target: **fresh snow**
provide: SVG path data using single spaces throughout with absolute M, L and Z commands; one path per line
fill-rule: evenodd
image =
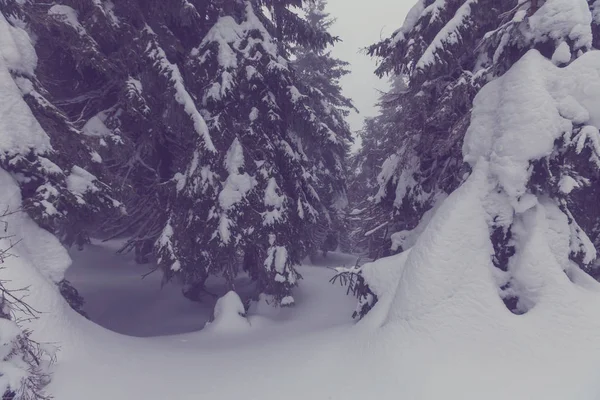
M 103 111 L 92 117 L 86 122 L 82 129 L 82 133 L 88 136 L 97 137 L 109 137 L 113 136 L 113 132 L 108 128 L 106 126 L 104 122 L 107 117 L 106 111 Z
M 79 197 L 83 196 L 86 192 L 95 192 L 99 191 L 95 183 L 97 179 L 95 176 L 78 166 L 73 166 L 70 173 L 67 178 L 67 187 L 71 192 Z
M 587 237 L 554 200 L 528 191 L 532 162 L 551 155 L 561 137 L 580 154 L 586 146 L 600 164 L 600 52 L 589 51 L 563 69 L 567 53 L 563 40 L 568 37 L 576 48 L 590 48 L 589 16 L 583 0 L 547 0 L 530 21 L 536 34 L 556 39 L 558 46 L 551 62 L 533 50 L 501 77 L 486 85 L 477 96 L 462 151 L 473 171 L 460 188 L 438 203 L 413 231 L 395 234 L 393 244 L 410 250 L 362 266 L 361 272 L 380 301 L 358 324 L 349 317 L 357 301 L 329 283 L 337 267 L 355 265 L 356 257 L 335 253 L 297 267 L 303 279 L 299 288 L 280 302 L 287 308 L 273 308 L 267 295 L 249 302 L 254 283 L 242 274 L 233 284 L 235 291 L 216 277 L 207 283 L 207 294 L 199 304 L 184 299 L 176 283 L 161 284 L 160 273 L 148 274 L 156 265 L 136 266 L 132 254 L 116 255 L 121 241 L 93 242 L 82 251 L 64 249 L 57 239 L 20 211 L 22 204 L 19 185 L 11 175 L 0 168 L 0 210 L 18 211 L 3 218 L 5 232 L 0 235 L 0 249 L 11 247 L 12 256 L 3 261 L 2 276 L 7 288 L 23 295 L 28 304 L 40 311 L 39 318 L 22 322 L 37 340 L 60 347 L 48 392 L 60 400 L 145 399 L 223 399 L 299 400 L 420 399 L 503 400 L 507 399 L 596 400 L 600 397 L 600 340 L 600 285 L 569 259 L 569 253 L 583 251 L 586 263 L 594 261 L 595 249 Z M 29 110 L 13 74 L 33 77 L 36 61 L 29 38 L 0 14 L 0 152 L 11 154 L 51 151 L 49 140 Z M 244 172 L 243 148 L 236 139 L 228 151 L 225 166 L 228 171 L 220 206 L 226 211 L 238 203 L 255 184 Z M 169 76 L 177 97 L 210 151 L 213 143 L 177 68 L 158 47 L 149 53 Z M 515 252 L 503 277 L 492 263 L 491 222 L 512 227 Z M 477 0 L 467 0 L 418 63 L 426 67 L 439 49 L 460 39 L 457 28 Z M 85 298 L 90 321 L 71 310 L 55 286 L 66 276 Z M 284 277 L 289 255 L 273 234 L 266 264 L 291 284 L 295 276 Z M 96 189 L 94 176 L 74 165 L 67 178 L 68 188 L 77 196 Z M 519 297 L 517 316 L 506 308 L 498 282 L 504 278 Z M 53 5 L 48 12 L 78 29 L 77 14 L 69 6 Z M 276 210 L 281 202 L 276 181 L 268 181 L 264 202 Z M 387 160 L 378 179 L 387 183 L 399 165 L 395 155 Z M 558 187 L 565 194 L 586 183 L 565 174 Z M 403 29 L 410 29 L 426 9 L 424 0 L 412 9 Z M 168 222 L 158 242 L 171 249 L 173 230 Z M 554 11 L 566 16 L 563 22 L 550 26 L 546 20 Z M 245 30 L 260 26 L 250 6 Z M 446 1 L 436 0 L 426 10 L 433 18 Z M 410 175 L 395 182 L 400 193 L 411 185 Z M 14 327 L 2 322 L 3 341 L 14 335 Z M 54 170 L 56 165 L 42 160 L 45 169 Z M 18 374 L 1 376 L 0 385 Z M 182 267 L 176 259 L 171 269 Z
M 586 124 L 577 143 L 579 151 L 584 145 L 590 145 L 593 151 L 598 151 L 594 143 L 598 143 L 600 123 L 600 69 L 600 52 L 592 51 L 585 54 L 565 68 L 558 68 L 536 51 L 532 49 L 503 76 L 491 82 L 482 89 L 474 101 L 475 112 L 465 138 L 463 150 L 465 161 L 474 164 L 482 157 L 491 161 L 490 167 L 507 193 L 514 198 L 524 194 L 531 173 L 529 162 L 550 155 L 553 150 L 555 141 L 567 134 L 566 139 L 570 141 L 570 135 L 575 124 Z M 519 110 L 530 110 L 527 114 Z
M 76 10 L 69 6 L 60 4 L 56 4 L 48 9 L 48 14 L 64 22 L 69 25 L 74 29 L 81 35 L 86 34 L 86 30 L 81 24 L 78 19 L 78 15 Z
M 596 339 L 600 325 L 598 284 L 572 273 L 583 284 L 574 284 L 561 270 L 544 236 L 548 232 L 542 209 L 530 211 L 532 221 L 525 234 L 533 235 L 522 256 L 523 273 L 540 268 L 532 260 L 550 267 L 535 296 L 536 306 L 526 314 L 518 317 L 507 310 L 496 293 L 489 267 L 491 246 L 481 198 L 488 187 L 486 162 L 481 162 L 463 187 L 444 201 L 412 250 L 365 266 L 365 274 L 381 300 L 363 321 L 354 326 L 349 315 L 355 303 L 340 286 L 336 289 L 327 282 L 334 273 L 326 266 L 354 265 L 354 259 L 334 253 L 327 258 L 299 268 L 304 284 L 296 291 L 294 308 L 275 309 L 268 305 L 266 297 L 251 305 L 245 330 L 226 328 L 227 335 L 202 329 L 213 311 L 214 300 L 207 304 L 185 301 L 174 285 L 160 290 L 160 276 L 154 274 L 142 279 L 147 267 L 133 265 L 132 257 L 113 254 L 118 244 L 94 244 L 81 252 L 72 251 L 75 262 L 66 275 L 87 299 L 86 309 L 93 320 L 121 334 L 113 333 L 70 311 L 51 282 L 61 278 L 69 258 L 57 241 L 21 213 L 10 218 L 11 232 L 26 239 L 14 250 L 19 257 L 7 260 L 5 273 L 13 288 L 31 285 L 28 301 L 45 314 L 28 325 L 45 340 L 61 343 L 50 391 L 57 399 L 195 399 L 198 395 L 194 385 L 201 381 L 203 396 L 217 399 L 258 398 L 266 400 L 286 399 L 362 399 L 367 396 L 380 399 L 413 398 L 437 400 L 441 398 L 501 400 L 508 398 L 559 400 L 570 398 L 594 400 L 600 391 L 596 373 L 600 364 L 600 345 Z M 7 174 L 1 174 L 3 188 L 13 188 L 1 193 L 1 203 L 19 206 L 18 188 Z M 230 297 L 220 309 L 230 316 L 232 311 L 241 311 L 238 300 Z M 231 376 L 238 377 L 239 384 L 231 385 Z M 378 381 L 366 379 L 365 370 Z M 38 272 L 53 265 L 46 273 Z
M 567 38 L 573 41 L 575 50 L 592 48 L 592 17 L 587 0 L 547 0 L 529 19 L 529 23 L 533 41 L 536 42 L 543 42 L 548 38 L 556 40 L 566 39 Z
M 23 95 L 12 76 L 11 72 L 33 75 L 37 60 L 35 52 L 26 32 L 9 24 L 0 12 L 0 157 L 5 156 L 1 153 L 12 155 L 26 155 L 32 150 L 40 154 L 51 150 L 50 139 L 33 115 L 29 107 L 23 99 Z
M 561 65 L 569 63 L 571 60 L 571 51 L 570 47 L 567 42 L 562 42 L 556 49 L 552 56 L 552 62 L 556 65 Z
M 224 334 L 240 332 L 244 332 L 251 326 L 245 315 L 246 313 L 244 305 L 238 294 L 234 291 L 230 291 L 218 299 L 215 305 L 213 315 L 213 319 L 207 323 L 204 329 L 209 332 L 216 332 Z

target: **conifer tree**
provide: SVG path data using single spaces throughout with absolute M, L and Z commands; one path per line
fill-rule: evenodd
M 210 137 L 202 135 L 196 139 L 195 150 L 185 171 L 176 176 L 167 225 L 158 241 L 159 262 L 167 279 L 177 276 L 187 285 L 186 294 L 191 298 L 198 298 L 208 276 L 218 274 L 223 276 L 232 284 L 241 267 L 257 282 L 259 292 L 269 295 L 275 304 L 290 305 L 294 302 L 291 291 L 300 277 L 295 268 L 314 246 L 313 236 L 334 200 L 334 193 L 344 193 L 345 131 L 335 132 L 344 122 L 334 109 L 326 113 L 327 103 L 322 102 L 299 77 L 289 60 L 291 46 L 311 46 L 319 50 L 335 40 L 331 35 L 312 26 L 287 7 L 301 6 L 301 2 L 267 2 L 263 4 L 271 13 L 272 19 L 267 18 L 259 4 L 243 1 L 221 8 L 219 17 L 198 46 L 191 50 L 190 57 L 185 63 L 194 93 L 203 93 L 199 100 Z
M 38 56 L 32 44 L 32 39 L 20 24 L 28 25 L 30 29 L 64 22 L 62 14 L 52 14 L 50 9 L 43 22 L 37 19 L 35 14 L 27 12 L 30 4 L 7 0 L 0 4 L 0 28 L 6 41 L 0 52 L 3 56 L 0 66 L 0 72 L 3 76 L 3 116 L 10 111 L 21 115 L 1 122 L 2 143 L 0 147 L 0 167 L 11 173 L 20 184 L 24 200 L 23 208 L 39 225 L 55 234 L 67 245 L 76 243 L 81 246 L 88 240 L 88 233 L 96 217 L 120 206 L 113 198 L 109 187 L 94 174 L 102 175 L 101 160 L 94 143 L 67 117 L 66 110 L 61 110 L 49 100 L 49 94 L 41 78 L 51 73 L 38 63 Z M 20 137 L 25 133 L 28 137 Z
M 396 145 L 391 147 L 381 170 L 377 194 L 373 198 L 375 206 L 389 210 L 384 215 L 393 215 L 393 220 L 385 246 L 391 246 L 390 236 L 395 232 L 412 230 L 417 226 L 423 214 L 460 184 L 468 172 L 468 168 L 463 164 L 461 150 L 462 141 L 469 123 L 473 98 L 484 84 L 503 74 L 530 49 L 534 48 L 560 65 L 565 65 L 593 47 L 597 40 L 592 33 L 597 31 L 597 22 L 592 16 L 594 5 L 582 0 L 570 1 L 552 0 L 520 3 L 516 1 L 437 1 L 423 0 L 418 2 L 409 13 L 403 26 L 389 38 L 369 48 L 369 53 L 379 59 L 377 74 L 381 76 L 388 74 L 406 80 L 409 87 L 389 100 L 398 108 L 393 130 L 389 131 L 388 140 Z M 573 32 L 552 23 L 560 16 Z M 367 231 L 384 222 L 381 218 L 362 230 Z
M 324 246 L 318 236 L 324 226 L 328 233 L 335 221 L 330 212 L 345 196 L 345 162 L 349 131 L 343 119 L 344 100 L 335 85 L 320 90 L 303 81 L 290 60 L 295 50 L 312 48 L 317 54 L 336 40 L 322 26 L 313 25 L 297 13 L 304 1 L 248 1 L 222 2 L 199 0 L 104 2 L 56 1 L 39 8 L 31 3 L 4 0 L 2 10 L 20 20 L 35 34 L 38 65 L 35 76 L 20 73 L 14 78 L 27 86 L 27 100 L 36 120 L 52 139 L 57 165 L 71 173 L 63 179 L 81 192 L 68 199 L 82 211 L 64 213 L 70 217 L 62 226 L 83 231 L 95 230 L 107 238 L 129 236 L 123 251 L 135 250 L 138 262 L 147 262 L 156 254 L 166 280 L 176 277 L 185 282 L 187 295 L 196 299 L 206 277 L 219 273 L 232 284 L 238 270 L 244 267 L 258 284 L 258 291 L 272 295 L 276 304 L 292 304 L 291 290 L 300 277 L 294 268 L 313 248 Z M 99 229 L 91 218 L 120 205 L 109 196 L 108 186 L 124 205 L 123 213 L 107 220 Z M 73 234 L 64 234 L 33 212 L 34 219 L 71 242 Z M 23 198 L 44 195 L 28 179 Z M 17 175 L 27 166 L 7 159 L 6 166 Z M 74 294 L 66 281 L 62 291 Z M 81 305 L 81 299 L 73 294 L 73 302 Z M 48 189 L 47 197 L 58 192 Z
M 594 14 L 595 6 L 585 1 L 548 0 L 535 2 L 429 1 L 419 1 L 409 14 L 403 27 L 390 38 L 370 48 L 371 54 L 380 57 L 378 73 L 405 79 L 409 86 L 392 100 L 397 108 L 394 141 L 403 145 L 394 147 L 382 165 L 377 193 L 373 198 L 373 207 L 381 207 L 395 217 L 386 246 L 398 251 L 406 250 L 415 240 L 396 245 L 411 234 L 417 235 L 426 221 L 425 214 L 441 199 L 458 187 L 471 172 L 461 157 L 473 153 L 474 142 L 463 148 L 463 141 L 468 130 L 480 132 L 486 122 L 471 115 L 473 100 L 483 86 L 503 76 L 528 52 L 526 61 L 520 61 L 520 72 L 532 78 L 536 72 L 522 69 L 536 65 L 547 70 L 549 62 L 561 67 L 567 66 L 594 48 L 598 28 Z M 494 253 L 492 257 L 500 293 L 508 308 L 515 312 L 526 312 L 528 306 L 521 296 L 525 291 L 511 267 L 526 244 L 522 229 L 527 211 L 526 200 L 541 202 L 545 207 L 561 209 L 560 219 L 568 220 L 569 247 L 560 260 L 567 275 L 580 268 L 594 275 L 594 260 L 597 252 L 592 241 L 598 238 L 598 211 L 585 199 L 597 192 L 599 177 L 598 148 L 593 144 L 600 140 L 595 128 L 587 126 L 589 116 L 574 99 L 573 104 L 560 106 L 560 113 L 567 126 L 550 153 L 530 160 L 524 187 L 517 193 L 505 182 L 499 161 L 492 157 L 496 170 L 490 172 L 490 181 L 498 187 L 486 197 L 486 210 L 490 215 L 489 227 Z M 489 90 L 475 106 L 480 115 L 490 115 L 490 103 L 496 101 L 498 96 L 510 97 L 510 87 L 504 87 L 491 96 Z M 531 118 L 527 108 L 513 110 L 514 114 L 502 118 Z M 485 134 L 495 128 L 501 133 L 507 121 L 497 120 L 498 127 L 487 126 Z M 469 158 L 470 166 L 478 164 L 476 159 Z M 541 132 L 529 132 L 533 139 Z M 535 62 L 538 56 L 544 61 Z
M 322 153 L 321 157 L 330 165 L 318 165 L 314 170 L 319 182 L 317 189 L 321 199 L 327 207 L 328 213 L 314 234 L 315 248 L 326 252 L 341 247 L 346 251 L 350 251 L 349 232 L 346 211 L 348 203 L 345 184 L 347 173 L 346 167 L 349 144 L 353 140 L 350 128 L 345 119 L 353 109 L 357 111 L 351 100 L 343 95 L 340 80 L 350 72 L 348 62 L 333 57 L 329 48 L 318 48 L 306 46 L 296 46 L 293 50 L 294 59 L 293 66 L 307 90 L 307 95 L 311 97 L 316 110 L 332 129 L 332 134 L 337 136 L 336 144 L 323 148 L 319 147 L 310 149 L 309 154 Z M 307 21 L 314 30 L 327 33 L 335 21 L 326 10 L 327 1 L 317 0 L 306 5 L 304 9 Z

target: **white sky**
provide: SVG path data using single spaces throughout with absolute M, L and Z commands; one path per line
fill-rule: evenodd
M 349 122 L 353 130 L 361 129 L 364 117 L 376 115 L 377 111 L 375 105 L 379 96 L 378 90 L 384 90 L 388 87 L 387 81 L 378 79 L 374 74 L 375 62 L 366 55 L 359 52 L 361 48 L 366 47 L 388 36 L 401 26 L 407 13 L 417 0 L 371 0 L 367 1 L 351 0 L 328 0 L 327 11 L 338 20 L 331 29 L 331 33 L 340 37 L 344 41 L 337 44 L 332 51 L 335 56 L 351 63 L 352 74 L 346 76 L 342 82 L 345 95 L 352 98 L 360 113 L 359 115 L 354 114 L 350 116 Z

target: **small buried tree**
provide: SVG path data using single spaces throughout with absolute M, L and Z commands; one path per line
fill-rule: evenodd
M 27 304 L 20 293 L 26 292 L 27 288 L 15 291 L 8 290 L 5 286 L 5 281 L 0 280 L 0 392 L 3 400 L 46 400 L 52 397 L 45 393 L 45 388 L 50 381 L 49 367 L 54 360 L 54 356 L 44 347 L 31 339 L 31 331 L 22 328 L 19 323 L 25 320 L 35 319 L 38 312 Z M 11 249 L 19 242 L 13 243 L 10 237 L 0 234 L 0 242 L 3 246 L 0 250 L 0 272 L 5 259 L 12 256 Z M 3 231 L 6 232 L 7 224 L 0 219 Z M 0 217 L 9 215 L 5 210 Z

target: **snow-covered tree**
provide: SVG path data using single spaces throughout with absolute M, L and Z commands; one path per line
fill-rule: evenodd
M 395 97 L 398 110 L 395 142 L 403 145 L 395 148 L 382 165 L 375 202 L 393 213 L 395 222 L 388 243 L 392 250 L 401 251 L 411 247 L 427 225 L 435 205 L 440 203 L 467 178 L 481 156 L 490 162 L 490 179 L 492 188 L 484 200 L 494 254 L 492 258 L 500 292 L 508 307 L 517 313 L 528 310 L 525 278 L 517 270 L 521 250 L 526 247 L 527 236 L 523 230 L 523 217 L 539 204 L 561 212 L 553 217 L 567 223 L 569 249 L 561 249 L 560 261 L 567 275 L 580 268 L 591 273 L 596 252 L 590 238 L 597 239 L 598 211 L 586 199 L 598 191 L 599 179 L 597 135 L 590 116 L 594 114 L 585 97 L 575 87 L 559 95 L 538 80 L 564 74 L 559 67 L 572 66 L 572 71 L 578 71 L 577 59 L 594 49 L 597 24 L 595 5 L 584 0 L 573 1 L 553 0 L 530 2 L 467 1 L 420 1 L 410 12 L 403 27 L 390 38 L 370 48 L 370 53 L 380 57 L 379 74 L 389 73 L 408 82 L 407 89 Z M 528 126 L 528 121 L 552 121 L 547 125 Z M 535 153 L 536 143 L 545 147 L 543 151 Z M 471 138 L 463 146 L 465 134 Z M 545 135 L 553 136 L 549 143 Z M 542 104 L 541 97 L 550 101 Z
M 67 17 L 60 12 L 69 12 L 64 8 L 51 8 L 43 21 L 35 19 L 33 14 L 26 13 L 30 3 L 7 1 L 0 3 L 0 32 L 3 38 L 0 47 L 0 72 L 2 104 L 0 108 L 0 167 L 11 173 L 20 184 L 24 200 L 23 207 L 38 224 L 57 235 L 65 243 L 83 245 L 87 240 L 88 232 L 93 226 L 94 218 L 120 206 L 111 196 L 110 189 L 96 177 L 95 172 L 101 173 L 101 159 L 94 146 L 68 117 L 65 109 L 59 109 L 52 101 L 51 94 L 46 90 L 47 76 L 50 72 L 44 66 L 38 68 L 39 57 L 28 31 L 34 30 L 38 25 L 54 23 L 55 19 L 65 22 Z
M 386 245 L 391 245 L 393 233 L 402 231 L 406 233 L 416 228 L 423 214 L 458 186 L 468 174 L 460 151 L 465 132 L 469 125 L 473 98 L 484 84 L 501 76 L 530 49 L 535 48 L 558 65 L 566 65 L 595 46 L 594 35 L 598 28 L 594 2 L 552 0 L 532 2 L 502 1 L 475 1 L 469 0 L 443 1 L 423 0 L 418 2 L 409 13 L 403 26 L 389 38 L 371 47 L 369 53 L 379 58 L 378 75 L 390 74 L 407 82 L 408 87 L 392 99 L 398 110 L 393 129 L 388 131 L 388 141 L 397 145 L 390 147 L 379 176 L 379 189 L 372 199 L 393 216 Z M 376 221 L 364 230 L 372 229 L 384 221 Z M 398 251 L 407 246 L 397 246 Z
M 351 157 L 349 184 L 349 198 L 352 209 L 350 218 L 352 230 L 352 239 L 353 245 L 357 251 L 365 253 L 371 258 L 379 258 L 390 254 L 389 235 L 397 210 L 392 203 L 393 199 L 386 197 L 376 197 L 375 194 L 379 195 L 379 185 L 386 180 L 395 167 L 391 161 L 387 160 L 391 150 L 397 146 L 397 127 L 401 109 L 398 106 L 397 97 L 406 88 L 403 79 L 394 79 L 391 91 L 381 94 L 379 102 L 380 113 L 375 117 L 365 119 L 363 128 L 359 133 L 361 139 L 362 147 Z M 411 213 L 403 213 L 404 217 L 409 217 Z
M 58 100 L 45 88 L 51 86 L 65 92 L 68 85 L 57 84 L 50 78 L 64 70 L 62 66 L 50 71 L 41 58 L 46 54 L 38 51 L 33 47 L 54 36 L 43 32 L 47 26 L 57 23 L 65 24 L 66 18 L 62 13 L 70 9 L 50 7 L 40 19 L 32 10 L 29 2 L 0 1 L 0 100 L 0 168 L 10 173 L 19 184 L 23 201 L 20 207 L 42 227 L 56 235 L 66 245 L 76 244 L 81 248 L 88 240 L 89 232 L 95 228 L 101 216 L 115 211 L 121 205 L 113 198 L 110 188 L 98 178 L 102 173 L 102 160 L 95 148 L 97 147 L 69 117 L 69 100 Z M 57 281 L 61 291 L 72 306 L 80 311 L 81 298 L 68 281 Z M 30 35 L 35 29 L 38 35 Z M 57 104 L 65 105 L 62 109 Z M 37 38 L 36 44 L 32 38 Z
M 315 245 L 313 238 L 336 199 L 335 194 L 344 194 L 344 161 L 347 131 L 342 115 L 304 82 L 296 72 L 288 59 L 291 46 L 313 46 L 317 51 L 335 40 L 325 31 L 313 27 L 290 9 L 302 2 L 266 2 L 262 5 L 271 12 L 268 18 L 261 5 L 251 1 L 241 1 L 222 8 L 219 17 L 200 43 L 191 50 L 184 64 L 192 91 L 201 94 L 197 102 L 189 101 L 189 109 L 201 108 L 201 117 L 207 125 L 200 124 L 194 151 L 185 170 L 175 176 L 167 223 L 158 242 L 159 261 L 167 280 L 178 275 L 187 286 L 186 293 L 191 298 L 198 297 L 208 276 L 218 274 L 223 276 L 232 284 L 240 269 L 245 269 L 257 283 L 259 291 L 270 296 L 275 304 L 292 305 L 291 291 L 300 277 L 295 268 Z
M 52 173 L 67 170 L 65 177 L 53 177 L 54 188 L 37 189 L 38 184 L 28 178 L 23 179 L 25 203 L 53 204 L 60 215 L 69 215 L 60 226 L 81 231 L 96 228 L 91 217 L 105 212 L 101 205 L 117 206 L 100 180 L 106 181 L 125 206 L 125 213 L 106 219 L 99 231 L 108 237 L 130 236 L 123 250 L 135 250 L 138 262 L 148 262 L 155 248 L 167 280 L 177 274 L 191 289 L 187 291 L 193 298 L 209 274 L 222 274 L 232 282 L 240 267 L 250 272 L 262 292 L 274 295 L 277 303 L 291 304 L 289 293 L 299 277 L 294 267 L 312 248 L 324 245 L 316 237 L 335 223 L 330 213 L 345 197 L 345 157 L 350 133 L 343 119 L 345 100 L 334 83 L 322 91 L 304 82 L 290 61 L 293 51 L 312 49 L 318 53 L 335 40 L 324 28 L 310 23 L 298 13 L 305 1 L 249 1 L 221 2 L 201 0 L 106 2 L 52 1 L 40 8 L 30 2 L 2 1 L 2 11 L 11 15 L 10 29 L 28 29 L 37 40 L 26 48 L 37 62 L 36 76 L 30 69 L 11 70 L 39 126 L 49 135 L 57 167 Z M 85 242 L 85 236 L 59 232 L 56 221 L 39 218 L 32 207 L 34 219 L 69 241 Z M 80 207 L 77 214 L 51 197 L 72 193 L 72 202 Z M 27 163 L 12 158 L 4 164 L 20 178 Z M 69 190 L 61 195 L 61 179 Z M 74 294 L 65 281 L 63 292 Z M 336 76 L 344 73 L 340 63 Z
M 317 155 L 313 172 L 318 178 L 317 190 L 322 202 L 327 206 L 328 214 L 314 234 L 315 248 L 325 251 L 336 250 L 339 246 L 349 252 L 349 228 L 346 215 L 348 202 L 345 185 L 347 172 L 346 161 L 352 136 L 349 126 L 345 120 L 351 110 L 356 110 L 351 100 L 343 95 L 340 79 L 349 74 L 349 63 L 333 57 L 329 48 L 321 48 L 309 45 L 293 47 L 294 58 L 293 65 L 306 89 L 306 94 L 312 98 L 315 110 L 319 115 L 332 129 L 333 133 L 337 136 L 337 140 L 329 146 L 309 148 L 308 155 Z M 317 0 L 304 6 L 305 17 L 310 26 L 317 31 L 328 32 L 335 21 L 326 10 L 327 1 Z

